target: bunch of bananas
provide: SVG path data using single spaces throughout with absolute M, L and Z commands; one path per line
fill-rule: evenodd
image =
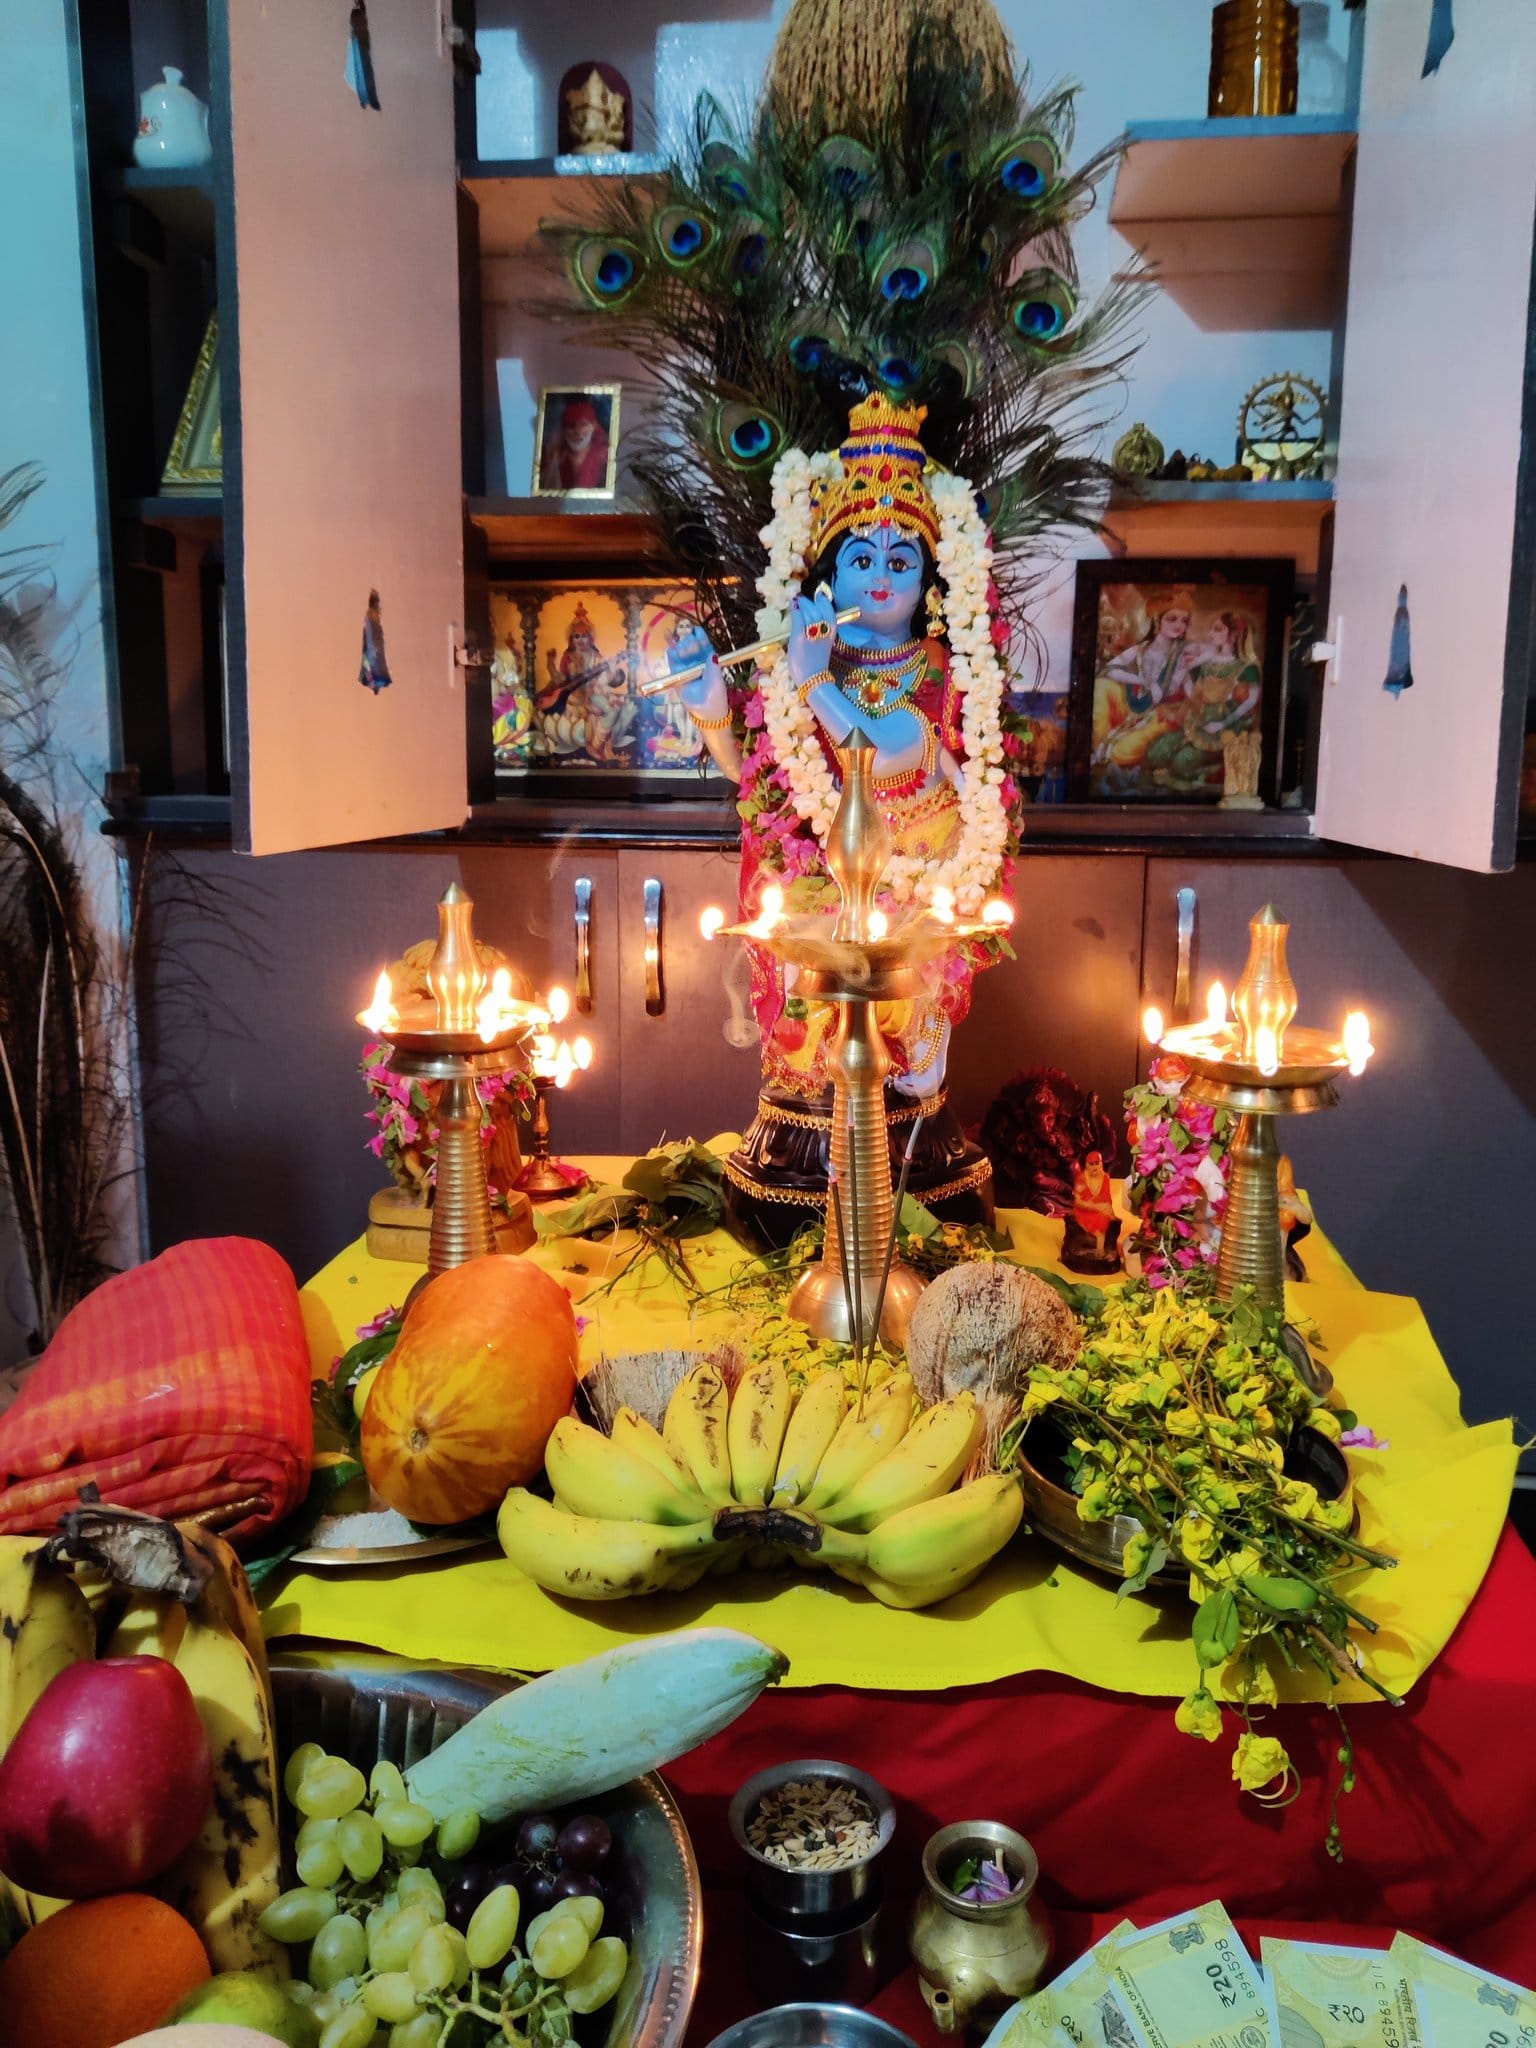
M 927 1607 L 968 1585 L 1012 1536 L 1022 1517 L 1022 1494 L 1011 1475 L 990 1475 L 956 1487 L 982 1440 L 983 1421 L 973 1396 L 964 1392 L 915 1414 L 912 1379 L 900 1371 L 850 1406 L 843 1377 L 829 1370 L 811 1378 L 796 1400 L 782 1366 L 770 1360 L 744 1374 L 732 1395 L 717 1367 L 706 1362 L 690 1371 L 672 1395 L 661 1432 L 627 1407 L 616 1412 L 609 1435 L 571 1417 L 558 1423 L 545 1452 L 553 1504 L 521 1487 L 508 1493 L 497 1521 L 507 1557 L 547 1591 L 586 1601 L 692 1587 L 707 1574 L 783 1564 L 828 1568 L 893 1607 Z
M 151 1887 L 193 1925 L 205 1944 L 213 1971 L 255 1970 L 278 1981 L 288 1976 L 287 1951 L 259 1930 L 259 1916 L 281 1891 L 276 1762 L 270 1680 L 257 1607 L 243 1569 L 227 1542 L 194 1524 L 166 1524 L 109 1507 L 90 1511 L 94 1527 L 112 1526 L 127 1540 L 68 1554 L 69 1538 L 45 1544 L 37 1537 L 0 1537 L 0 1754 L 48 1685 L 66 1667 L 95 1657 L 158 1656 L 175 1663 L 194 1697 L 214 1763 L 214 1801 L 199 1838 Z M 23 1891 L 0 1875 L 0 1932 L 14 1940 L 67 1903 Z M 159 1585 L 146 1591 L 131 1582 L 137 1574 Z M 183 1570 L 166 1571 L 167 1557 L 180 1558 Z

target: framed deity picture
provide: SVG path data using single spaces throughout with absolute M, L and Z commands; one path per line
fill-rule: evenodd
M 493 581 L 489 591 L 494 646 L 492 674 L 494 760 L 497 778 L 546 794 L 698 796 L 702 773 L 715 774 L 704 744 L 674 692 L 643 698 L 637 685 L 668 670 L 672 645 L 695 621 L 692 589 L 667 579 Z
M 221 379 L 219 365 L 218 312 L 210 317 L 198 354 L 162 474 L 161 489 L 164 495 L 206 495 L 222 489 Z
M 615 496 L 621 385 L 613 384 L 544 387 L 540 394 L 535 437 L 535 451 L 531 489 L 534 496 L 598 499 Z
M 1214 804 L 1223 796 L 1228 736 L 1241 736 L 1259 747 L 1258 792 L 1270 803 L 1277 801 L 1278 745 L 1286 635 L 1295 564 L 1277 559 L 1120 559 L 1077 563 L 1067 753 L 1067 793 L 1070 801 Z

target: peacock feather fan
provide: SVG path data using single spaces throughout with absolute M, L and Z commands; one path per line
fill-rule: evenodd
M 710 95 L 699 99 L 690 144 L 657 180 L 613 189 L 582 222 L 547 223 L 544 234 L 564 266 L 568 289 L 549 311 L 638 360 L 649 387 L 627 444 L 632 467 L 653 499 L 680 569 L 695 581 L 707 616 L 737 639 L 750 638 L 774 461 L 789 446 L 811 451 L 839 444 L 852 405 L 874 390 L 928 408 L 923 441 L 934 461 L 974 481 L 993 527 L 1009 608 L 1020 618 L 1032 582 L 1067 529 L 1098 524 L 1108 473 L 1092 450 L 1111 395 L 1136 344 L 1129 325 L 1147 287 L 1139 276 L 1118 280 L 1090 305 L 1079 294 L 1070 235 L 1118 153 L 1111 148 L 1070 169 L 1075 87 L 1031 101 L 1027 82 L 965 53 L 952 27 L 920 10 L 909 33 L 903 87 L 830 134 L 823 107 L 798 107 L 771 85 L 754 113 L 735 119 Z

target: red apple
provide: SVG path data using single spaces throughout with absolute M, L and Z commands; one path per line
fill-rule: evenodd
M 152 1655 L 78 1663 L 55 1676 L 29 1713 L 0 1763 L 0 1872 L 25 1889 L 51 1896 L 78 1899 L 140 1889 L 169 1865 L 195 1839 L 213 1803 L 213 1771 L 208 1742 L 191 1690 L 175 1666 Z

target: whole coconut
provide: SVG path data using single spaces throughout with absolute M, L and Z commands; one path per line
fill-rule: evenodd
M 1007 1263 L 976 1262 L 959 1265 L 939 1275 L 924 1292 L 912 1316 L 907 1339 L 907 1364 L 925 1407 L 961 1391 L 974 1393 L 986 1419 L 988 1452 L 1020 1403 L 1030 1368 L 1043 1363 L 1060 1369 L 1073 1363 L 1081 1343 L 1078 1321 L 1056 1290 L 1035 1275 Z

